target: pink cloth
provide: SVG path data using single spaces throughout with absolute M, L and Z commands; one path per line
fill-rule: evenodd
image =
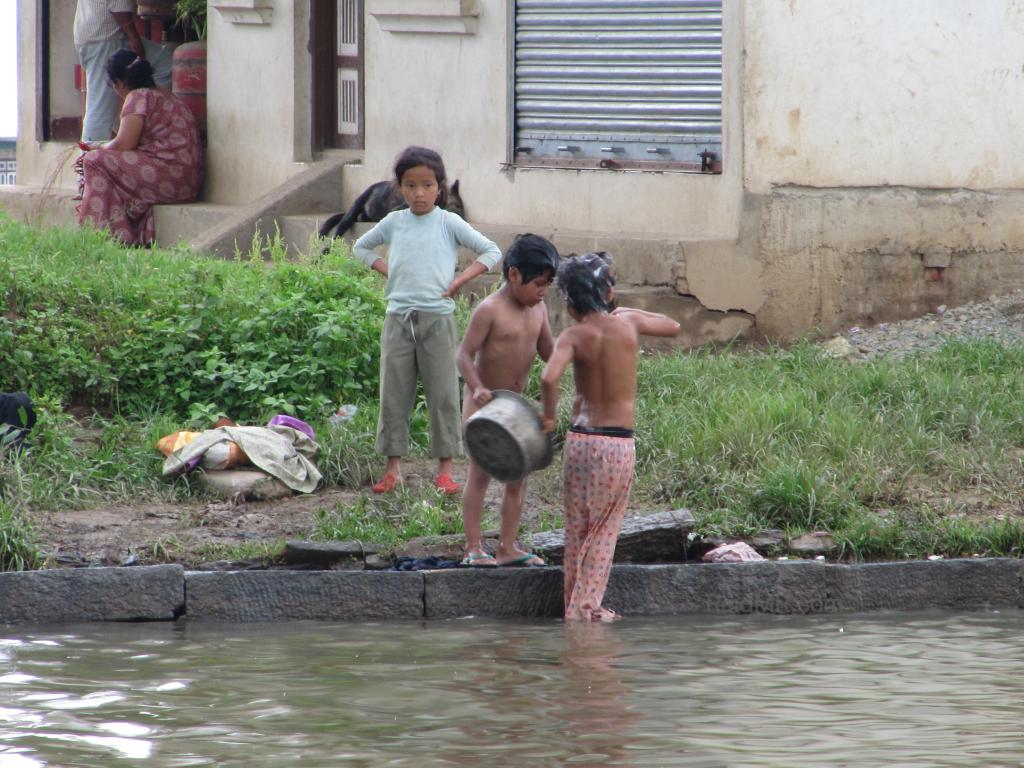
M 202 149 L 195 119 L 189 107 L 177 97 L 150 88 L 132 90 L 126 97 L 120 116 L 141 115 L 145 122 L 137 149 L 128 151 L 102 149 L 86 152 L 82 158 L 85 183 L 82 200 L 78 208 L 78 223 L 89 221 L 98 228 L 107 228 L 125 244 L 148 245 L 155 239 L 152 205 L 163 203 L 182 203 L 194 200 L 199 191 L 202 167 Z
M 627 505 L 632 482 L 635 459 L 635 443 L 633 438 L 613 437 L 569 432 L 566 437 L 563 460 L 565 526 L 564 575 L 565 619 L 591 620 L 600 610 L 611 568 L 616 544 Z
M 749 545 L 744 542 L 736 542 L 734 543 L 721 545 L 709 551 L 703 555 L 702 559 L 707 562 L 732 562 L 759 561 L 764 559 L 760 554 Z

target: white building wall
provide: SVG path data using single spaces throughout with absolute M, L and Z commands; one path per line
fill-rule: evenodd
M 506 166 L 511 125 L 507 102 L 510 82 L 508 2 L 480 2 L 479 28 L 474 34 L 387 32 L 372 10 L 397 5 L 393 0 L 369 0 L 366 24 L 366 149 L 363 166 L 352 171 L 346 184 L 346 199 L 352 199 L 365 185 L 389 176 L 395 156 L 409 143 L 433 147 L 443 155 L 450 178 L 459 178 L 470 219 L 477 225 L 500 224 L 546 231 L 604 232 L 662 237 L 685 235 L 696 238 L 736 237 L 741 206 L 742 142 L 740 95 L 742 7 L 736 2 L 725 2 L 724 173 L 719 176 L 669 172 L 511 168 Z
M 37 33 L 41 25 L 39 0 L 18 0 L 18 36 L 17 71 L 19 100 L 17 150 L 19 184 L 56 190 L 74 188 L 75 178 L 71 167 L 69 143 L 40 142 L 42 85 L 39 80 L 40 62 L 45 48 Z M 74 90 L 73 72 L 78 59 L 73 43 L 72 26 L 75 5 L 74 0 L 55 0 L 51 4 L 51 14 L 60 16 L 51 25 L 50 65 L 52 78 L 61 79 L 52 89 L 52 96 L 59 108 L 67 109 L 69 114 L 80 114 L 80 94 Z
M 901 185 L 913 187 L 995 189 L 1024 185 L 1024 99 L 1020 98 L 1024 84 L 1024 3 L 1020 0 L 898 0 L 746 0 L 744 109 L 746 166 L 745 181 L 749 190 L 763 192 L 782 184 L 834 187 Z
M 209 202 L 238 204 L 251 202 L 274 189 L 300 170 L 296 163 L 311 160 L 309 128 L 310 88 L 308 1 L 304 0 L 274 0 L 260 5 L 273 11 L 265 23 L 232 23 L 211 3 L 209 14 L 207 85 L 208 125 L 208 156 L 204 199 Z

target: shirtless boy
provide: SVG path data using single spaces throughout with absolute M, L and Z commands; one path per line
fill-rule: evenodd
M 631 488 L 635 456 L 633 433 L 637 387 L 637 360 L 640 335 L 671 337 L 680 333 L 680 323 L 664 315 L 631 308 L 609 310 L 614 294 L 611 257 L 601 251 L 563 261 L 557 272 L 557 284 L 575 324 L 561 333 L 541 377 L 544 430 L 551 433 L 555 425 L 560 377 L 572 363 L 576 392 L 563 454 L 565 538 L 564 565 L 565 620 L 610 621 L 619 616 L 602 605 L 616 545 Z
M 559 256 L 553 244 L 538 235 L 522 234 L 514 240 L 503 260 L 504 282 L 500 290 L 483 300 L 473 313 L 458 353 L 457 364 L 465 383 L 463 414 L 465 420 L 492 399 L 492 390 L 503 389 L 522 393 L 535 355 L 547 362 L 554 346 L 544 297 L 558 268 Z M 523 566 L 544 566 L 542 559 L 517 547 L 515 542 L 525 493 L 525 479 L 506 484 L 502 500 L 499 544 L 495 557 L 485 552 L 482 543 L 481 526 L 484 496 L 492 478 L 470 458 L 467 480 L 463 492 L 463 515 L 466 543 L 464 565 L 488 567 L 512 565 Z

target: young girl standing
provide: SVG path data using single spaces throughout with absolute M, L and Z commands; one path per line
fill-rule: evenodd
M 445 210 L 448 186 L 443 162 L 438 152 L 413 145 L 400 153 L 394 168 L 395 180 L 409 209 L 392 212 L 356 241 L 353 252 L 369 267 L 386 276 L 385 296 L 388 303 L 381 337 L 380 402 L 376 450 L 388 458 L 384 476 L 372 487 L 375 493 L 388 493 L 401 483 L 401 457 L 408 452 L 410 416 L 415 403 L 417 377 L 422 380 L 430 419 L 431 455 L 439 461 L 435 486 L 446 494 L 456 494 L 461 489 L 452 477 L 452 457 L 461 452 L 461 424 L 456 362 L 457 338 L 453 298 L 467 282 L 489 270 L 502 257 L 499 248 L 456 215 Z M 458 246 L 462 245 L 478 254 L 478 259 L 456 276 Z M 386 243 L 389 247 L 386 260 L 373 250 Z

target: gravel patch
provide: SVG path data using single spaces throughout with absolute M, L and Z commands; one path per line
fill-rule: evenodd
M 887 357 L 900 358 L 915 354 L 934 351 L 952 340 L 975 339 L 992 340 L 1007 344 L 1024 342 L 1024 290 L 952 308 L 941 306 L 934 312 L 915 318 L 868 327 L 854 326 L 822 344 L 826 352 L 836 357 L 865 360 Z

